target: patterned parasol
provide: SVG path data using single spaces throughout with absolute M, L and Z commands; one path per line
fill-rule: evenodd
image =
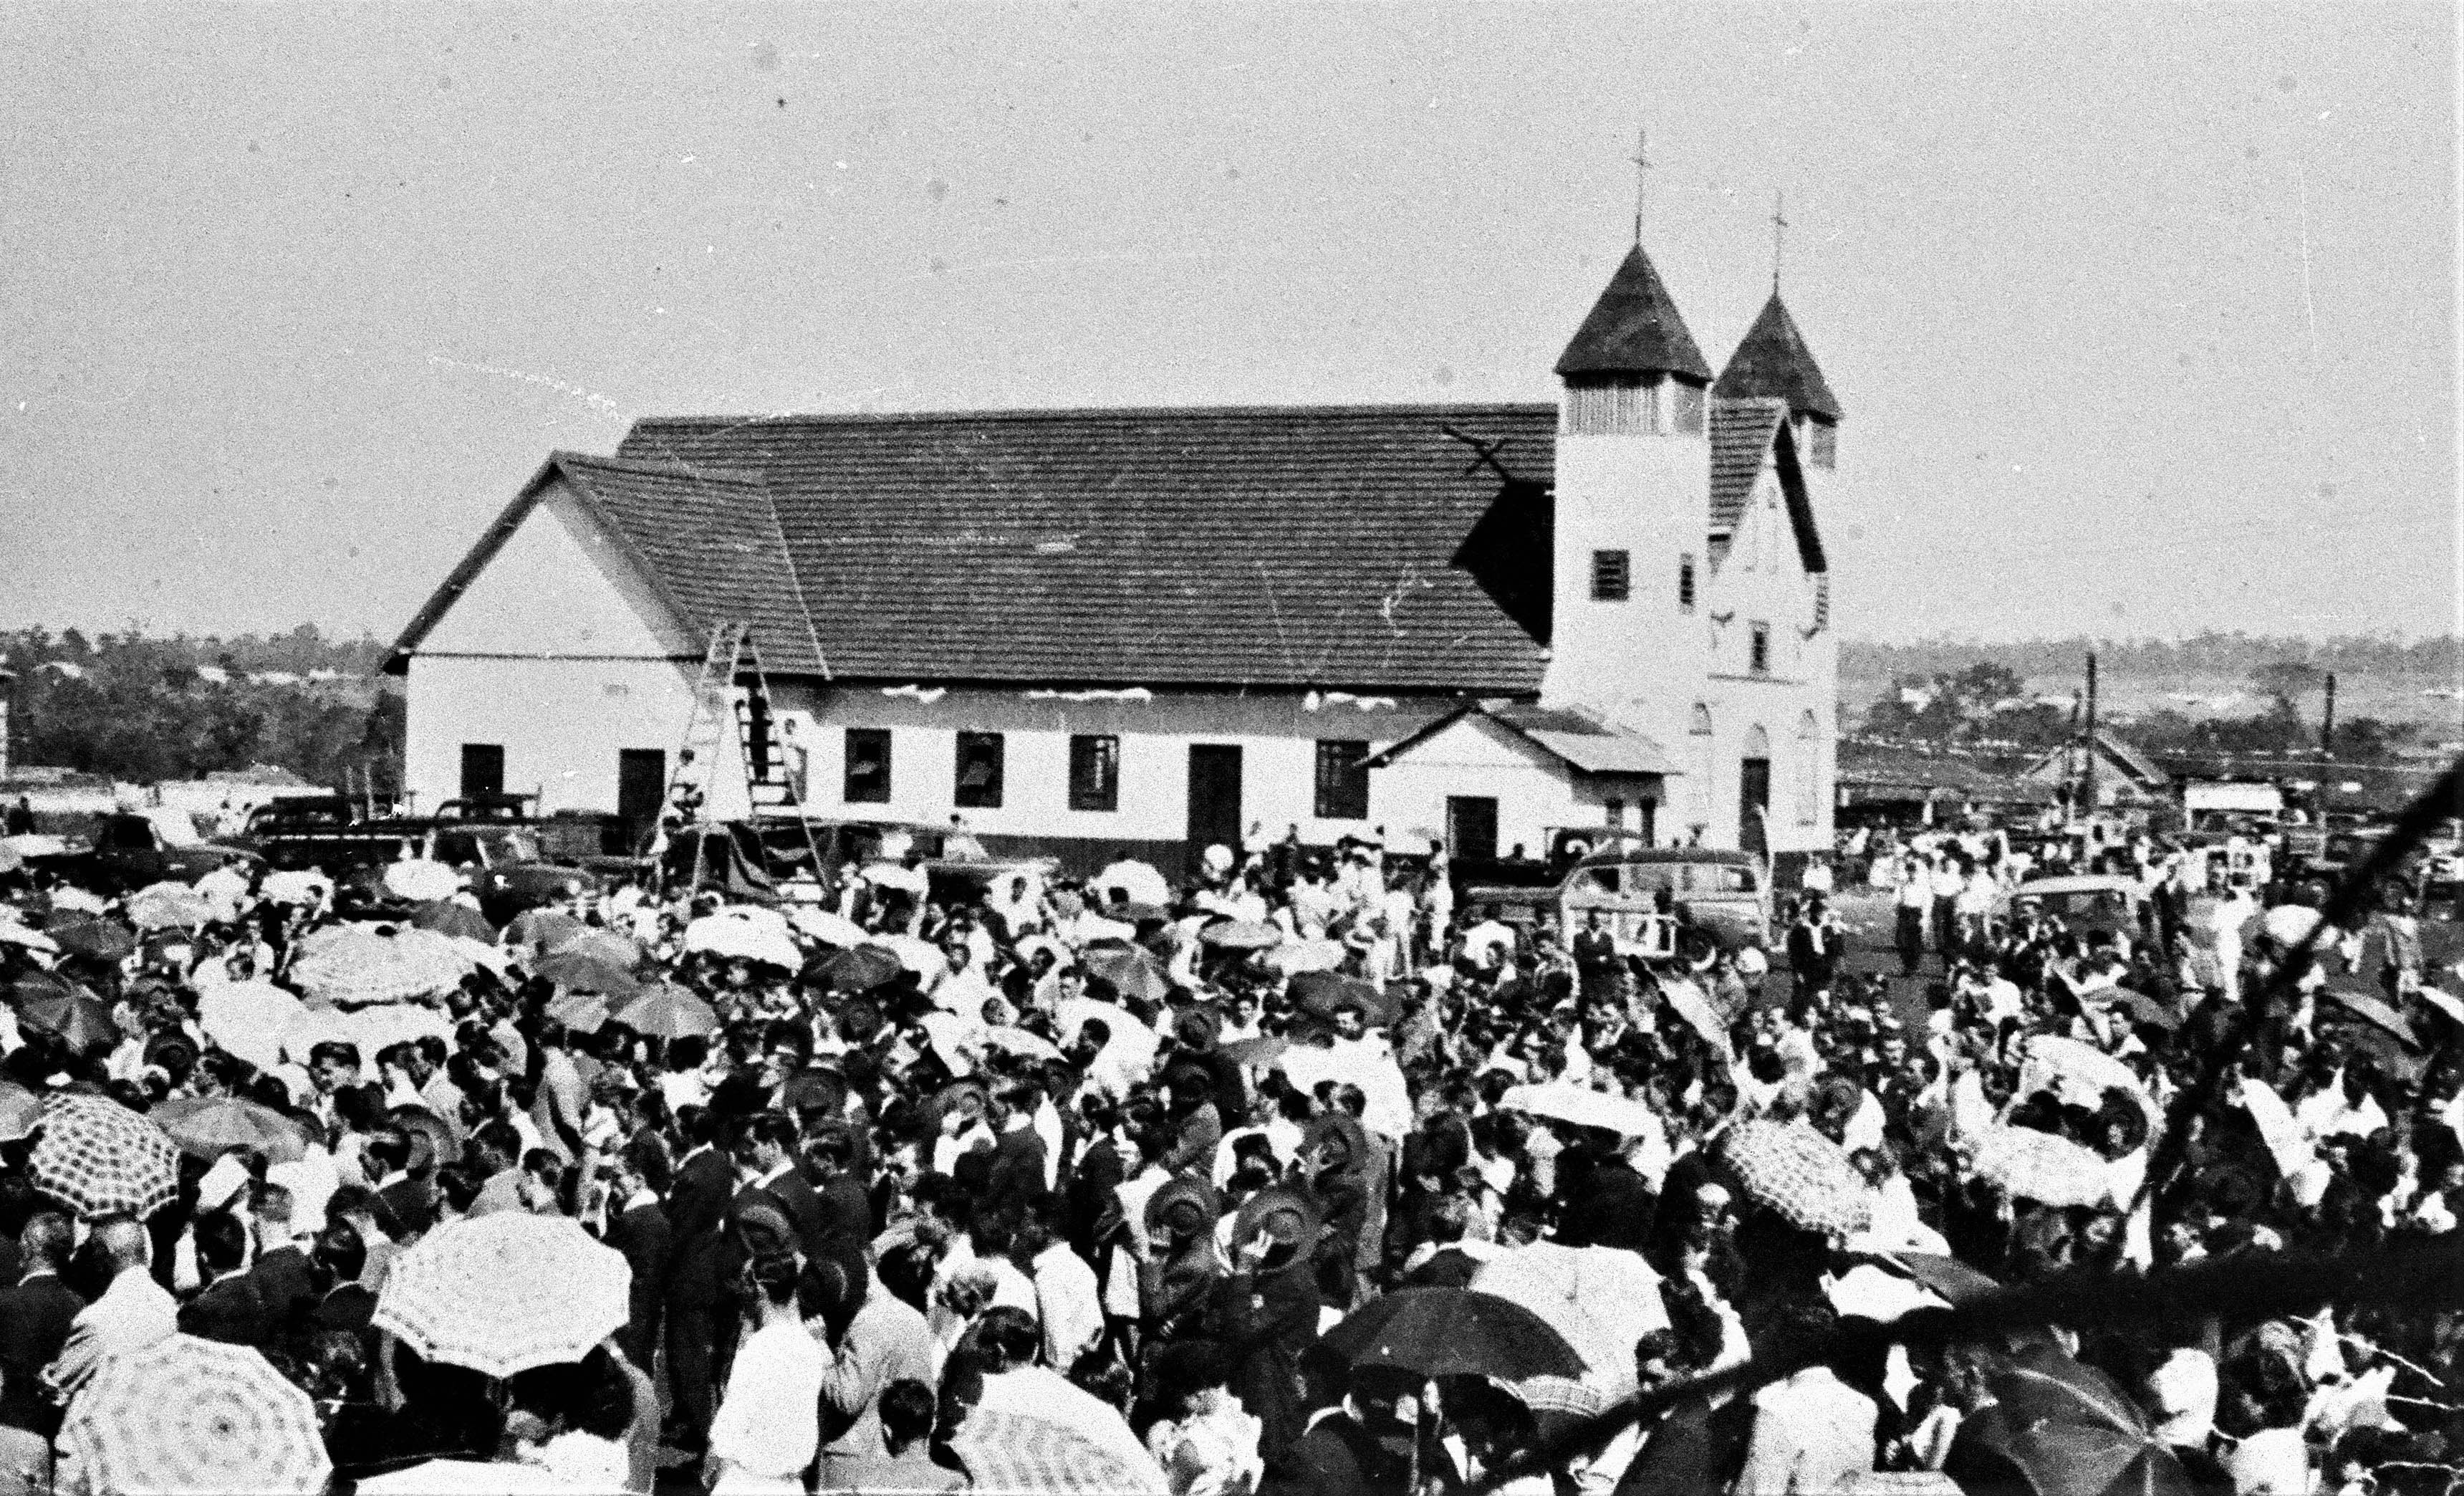
M 153 1345 L 107 1359 L 70 1407 L 61 1437 L 75 1450 L 91 1487 L 99 1491 L 322 1492 L 332 1472 L 314 1405 L 307 1394 L 287 1380 L 255 1350 L 176 1333 Z
M 289 972 L 291 981 L 308 995 L 346 1007 L 404 1001 L 448 989 L 459 981 L 459 971 L 449 971 L 437 958 L 436 952 L 420 941 L 403 942 L 386 927 L 352 924 L 319 930 L 301 939 Z M 441 941 L 449 938 L 419 931 Z
M 673 983 L 663 983 L 648 989 L 614 1012 L 609 1021 L 647 1037 L 669 1039 L 714 1034 L 720 1025 L 715 1010 L 701 997 Z
M 43 1134 L 32 1153 L 30 1167 L 35 1184 L 86 1220 L 119 1211 L 143 1219 L 177 1195 L 179 1152 L 168 1137 L 148 1119 L 100 1096 L 66 1093 L 54 1099 L 44 1111 Z
M 570 1219 L 506 1211 L 442 1225 L 400 1255 L 389 1271 L 372 1319 L 376 1328 L 393 1332 L 426 1359 L 465 1366 L 500 1378 L 538 1366 L 578 1359 L 628 1319 L 631 1272 L 624 1255 L 596 1242 Z
M 979 1407 L 968 1413 L 962 1424 L 950 1436 L 950 1447 L 965 1467 L 976 1490 L 1041 1496 L 1137 1496 L 1159 1491 L 1152 1467 L 1142 1471 L 1084 1433 L 1067 1425 L 1003 1411 Z
M 1842 1149 L 1806 1124 L 1750 1120 L 1736 1126 L 1719 1139 L 1718 1155 L 1746 1194 L 1802 1228 L 1844 1236 L 1865 1229 L 1872 1216 L 1872 1192 Z
M 146 887 L 128 898 L 126 914 L 141 932 L 172 928 L 193 929 L 214 920 L 218 914 L 213 902 L 191 886 L 177 882 L 163 882 Z
M 2029 1128 L 1998 1126 L 1988 1131 L 1976 1143 L 1970 1169 L 2013 1197 L 2055 1206 L 2101 1205 L 2109 1197 L 2113 1177 L 2109 1163 L 2091 1150 L 2056 1134 Z

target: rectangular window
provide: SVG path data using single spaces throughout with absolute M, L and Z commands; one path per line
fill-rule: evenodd
M 1119 741 L 1116 736 L 1076 735 L 1069 739 L 1069 772 L 1068 803 L 1071 810 L 1108 812 L 1117 810 L 1118 790 Z
M 1591 594 L 1594 601 L 1621 602 L 1628 599 L 1630 588 L 1630 553 L 1622 549 L 1594 550 L 1592 558 Z
M 1678 605 L 1681 611 L 1689 613 L 1694 609 L 1696 601 L 1696 573 L 1695 559 L 1690 555 L 1682 555 L 1680 559 L 1678 582 Z
M 1837 429 L 1835 426 L 1826 422 L 1815 421 L 1809 423 L 1811 427 L 1810 446 L 1812 467 L 1823 470 L 1833 470 L 1836 465 Z
M 957 735 L 954 803 L 960 808 L 999 808 L 1002 803 L 1004 737 L 999 733 L 961 732 Z
M 849 803 L 886 803 L 891 799 L 891 735 L 890 730 L 852 728 L 846 731 L 846 756 L 843 801 Z
M 1699 435 L 1705 431 L 1705 391 L 1702 386 L 1681 380 L 1671 381 L 1673 389 L 1674 429 L 1679 433 Z
M 1321 739 L 1316 744 L 1314 813 L 1319 819 L 1364 820 L 1369 816 L 1369 772 L 1362 764 L 1372 747 L 1368 741 Z
M 1749 625 L 1749 672 L 1758 675 L 1768 673 L 1770 667 L 1770 630 L 1768 623 L 1754 622 Z
M 493 797 L 503 793 L 505 774 L 505 750 L 501 744 L 466 743 L 460 746 L 459 796 L 466 801 Z
M 1615 828 L 1620 827 L 1624 825 L 1625 815 L 1625 802 L 1619 798 L 1607 798 L 1604 803 L 1605 815 L 1604 823 L 1608 827 Z

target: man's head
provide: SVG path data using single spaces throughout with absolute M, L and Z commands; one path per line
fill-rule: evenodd
M 320 1094 L 329 1094 L 344 1087 L 356 1085 L 360 1077 L 361 1056 L 356 1045 L 341 1041 L 326 1041 L 315 1045 L 310 1051 L 309 1070 L 312 1082 Z
M 364 1271 L 366 1256 L 364 1241 L 357 1227 L 347 1221 L 331 1221 L 317 1237 L 313 1254 L 313 1261 L 329 1273 L 336 1284 L 356 1283 Z
M 29 1220 L 19 1235 L 20 1249 L 28 1268 L 62 1273 L 68 1266 L 75 1246 L 74 1228 L 68 1217 L 58 1212 L 46 1210 L 37 1213 Z
M 94 1223 L 86 1244 L 101 1270 L 99 1276 L 107 1283 L 126 1271 L 145 1269 L 150 1260 L 150 1239 L 143 1224 L 135 1219 L 122 1213 L 99 1218 Z
M 195 1255 L 199 1265 L 209 1278 L 217 1278 L 237 1270 L 246 1256 L 247 1230 L 237 1217 L 230 1212 L 217 1210 L 199 1216 L 192 1224 Z

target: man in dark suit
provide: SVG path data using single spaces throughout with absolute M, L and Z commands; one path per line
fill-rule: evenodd
M 0 1424 L 26 1429 L 48 1439 L 57 1432 L 61 1410 L 43 1397 L 37 1374 L 58 1356 L 84 1301 L 61 1281 L 73 1249 L 74 1230 L 67 1217 L 46 1210 L 31 1218 L 18 1238 L 26 1269 L 20 1282 L 0 1290 Z
M 1807 899 L 1800 917 L 1789 930 L 1786 947 L 1793 982 L 1791 1016 L 1801 1021 L 1809 1008 L 1827 1002 L 1842 958 L 1842 935 L 1824 900 L 1815 895 Z
M 247 1247 L 247 1228 L 231 1213 L 217 1210 L 196 1218 L 192 1227 L 197 1264 L 209 1284 L 180 1309 L 178 1317 L 179 1330 L 191 1335 L 263 1350 L 277 1341 L 277 1327 L 256 1287 L 241 1269 Z
M 304 1324 L 307 1311 L 319 1296 L 309 1256 L 295 1243 L 293 1232 L 293 1200 L 289 1190 L 277 1184 L 255 1184 L 250 1208 L 255 1226 L 257 1259 L 249 1275 L 275 1332 L 281 1337 L 295 1333 Z
M 331 1222 L 317 1240 L 314 1261 L 320 1277 L 332 1285 L 309 1312 L 307 1329 L 315 1332 L 341 1331 L 355 1335 L 373 1353 L 375 1337 L 371 1322 L 378 1296 L 360 1282 L 365 1267 L 365 1246 L 358 1229 L 348 1222 L 339 1221 Z
M 978 1212 L 1025 1211 L 1046 1192 L 1046 1145 L 1033 1124 L 1041 1095 L 1032 1084 L 1013 1081 L 1002 1084 L 991 1096 L 988 1115 L 996 1135 L 984 1188 Z
M 662 1202 L 627 1155 L 603 1166 L 602 1177 L 610 1192 L 604 1236 L 605 1243 L 624 1255 L 632 1270 L 628 1321 L 619 1339 L 627 1356 L 638 1368 L 650 1369 L 658 1340 L 673 1242 L 671 1224 Z
M 1558 1168 L 1562 1201 L 1557 1240 L 1566 1244 L 1617 1247 L 1640 1253 L 1648 1247 L 1658 1197 L 1621 1151 L 1625 1141 L 1597 1129 L 1584 1129 L 1583 1142 L 1561 1155 Z
M 432 1184 L 424 1177 L 425 1169 L 413 1172 L 414 1146 L 407 1130 L 389 1125 L 373 1135 L 363 1150 L 378 1199 L 389 1210 L 406 1234 L 415 1236 L 432 1227 L 438 1215 Z
M 679 1162 L 666 1207 L 673 1245 L 666 1297 L 666 1342 L 674 1406 L 671 1444 L 693 1455 L 706 1449 L 722 1360 L 732 1358 L 737 1309 L 732 1282 L 735 1265 L 725 1228 L 737 1183 L 733 1165 L 718 1146 L 725 1123 L 719 1115 L 693 1107 L 678 1112 L 690 1147 Z
M 825 1229 L 824 1212 L 819 1196 L 797 1169 L 795 1125 L 785 1116 L 774 1111 L 753 1116 L 742 1125 L 734 1152 L 740 1170 L 751 1177 L 750 1187 L 766 1193 L 782 1209 L 794 1229 L 797 1248 L 808 1262 L 819 1258 Z

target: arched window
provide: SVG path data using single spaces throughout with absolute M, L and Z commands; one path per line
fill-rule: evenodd
M 1712 718 L 1706 704 L 1696 703 L 1692 708 L 1689 720 L 1689 744 L 1685 767 L 1690 782 L 1686 787 L 1687 824 L 1696 832 L 1706 832 L 1712 819 L 1714 781 L 1716 773 Z
M 1815 714 L 1809 710 L 1800 716 L 1796 770 L 1796 821 L 1799 825 L 1815 825 L 1820 817 L 1818 804 L 1820 746 L 1818 722 Z
M 1756 724 L 1750 728 L 1747 736 L 1742 758 L 1768 759 L 1771 755 L 1768 736 L 1762 725 Z

